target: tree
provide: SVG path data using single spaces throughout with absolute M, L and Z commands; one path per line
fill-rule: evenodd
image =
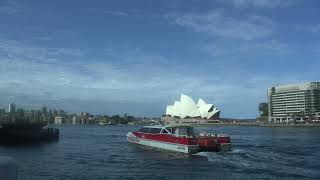
M 311 123 L 313 119 L 314 121 L 315 117 L 314 114 L 310 113 L 309 113 L 307 121 L 307 123 Z
M 264 102 L 263 102 L 259 104 L 259 109 L 260 117 L 267 117 L 268 115 L 268 111 L 269 111 L 268 107 L 268 103 Z

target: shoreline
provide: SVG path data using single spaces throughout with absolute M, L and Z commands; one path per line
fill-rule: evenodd
M 194 126 L 205 126 L 209 125 L 216 126 L 247 126 L 264 127 L 283 127 L 300 128 L 320 128 L 320 124 L 271 124 L 253 123 L 206 123 L 202 124 L 197 124 Z

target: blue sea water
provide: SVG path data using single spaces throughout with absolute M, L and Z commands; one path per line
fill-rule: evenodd
M 232 139 L 233 147 L 232 152 L 203 152 L 190 156 L 178 153 L 157 150 L 127 143 L 125 133 L 140 128 L 136 126 L 66 126 L 60 126 L 60 142 L 25 145 L 0 145 L 0 156 L 10 156 L 16 159 L 18 164 L 18 180 L 53 180 L 68 179 L 83 180 L 88 179 L 92 180 L 113 179 L 206 179 L 320 179 L 320 128 L 273 128 L 221 126 L 199 127 L 202 131 L 230 134 Z

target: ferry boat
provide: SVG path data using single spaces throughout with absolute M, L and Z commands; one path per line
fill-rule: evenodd
M 231 150 L 231 146 L 230 137 L 226 135 L 209 134 L 205 133 L 195 134 L 194 127 L 186 125 L 171 125 L 167 126 L 157 125 L 155 126 L 143 126 L 140 130 L 132 132 L 127 132 L 127 140 L 132 143 L 153 147 L 166 150 L 180 152 L 190 154 L 194 154 L 201 151 L 227 151 Z

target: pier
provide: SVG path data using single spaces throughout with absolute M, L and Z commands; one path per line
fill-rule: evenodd
M 4 122 L 6 123 L 1 122 L 0 135 L 0 142 L 7 143 L 27 142 L 48 141 L 55 141 L 59 140 L 59 128 L 49 127 L 44 123 L 24 122 L 26 123 L 12 122 Z

